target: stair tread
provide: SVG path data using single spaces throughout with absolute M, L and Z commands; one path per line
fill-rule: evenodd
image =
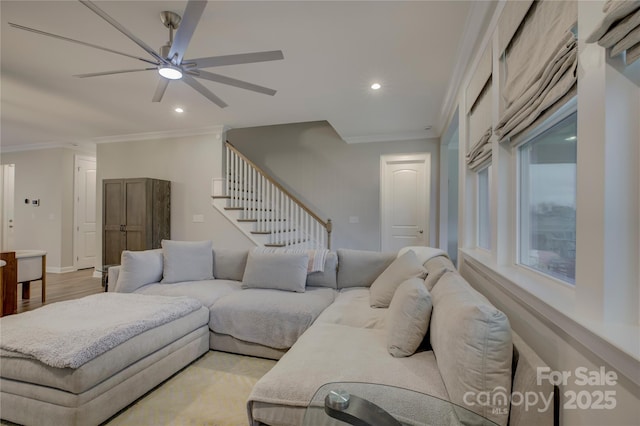
M 294 241 L 289 241 L 282 243 L 272 243 L 264 244 L 265 247 L 283 247 L 298 244 L 299 244 L 309 241 L 307 240 L 296 240 Z
M 234 210 L 241 211 L 245 210 L 250 211 L 273 211 L 272 209 L 268 208 L 253 208 L 235 207 L 224 207 L 225 210 Z
M 212 199 L 229 199 L 232 197 L 228 195 L 223 195 L 225 196 L 211 196 Z
M 273 234 L 279 232 L 285 233 L 288 232 L 295 232 L 295 230 L 293 229 L 291 230 L 283 230 L 277 231 L 279 230 L 263 231 L 251 231 L 252 234 L 256 234 L 267 235 Z

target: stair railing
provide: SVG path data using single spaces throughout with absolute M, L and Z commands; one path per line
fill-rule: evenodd
M 227 141 L 226 143 L 227 187 L 227 195 L 230 199 L 231 206 L 243 211 L 245 219 L 256 221 L 258 231 L 272 235 L 270 246 L 291 245 L 307 248 L 331 248 L 331 242 L 332 224 L 331 219 L 324 221 L 308 207 Z

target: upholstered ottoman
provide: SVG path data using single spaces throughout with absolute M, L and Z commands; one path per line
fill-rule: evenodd
M 190 298 L 104 293 L 70 301 L 55 303 L 27 313 L 1 318 L 0 323 L 2 330 L 0 338 L 1 357 L 0 368 L 0 414 L 3 419 L 27 425 L 94 425 L 103 422 L 209 350 L 208 320 L 210 312 L 197 301 Z

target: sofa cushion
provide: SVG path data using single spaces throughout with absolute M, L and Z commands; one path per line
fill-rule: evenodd
M 297 292 L 304 292 L 307 276 L 308 261 L 309 257 L 307 253 L 275 252 L 266 252 L 266 253 L 251 251 L 248 256 L 247 263 L 242 282 L 242 288 L 247 289 L 254 288 L 273 289 Z
M 310 273 L 307 275 L 306 286 L 317 287 L 326 287 L 336 289 L 337 287 L 337 274 L 338 258 L 336 252 L 329 252 L 325 259 L 324 270 Z
M 121 265 L 119 269 L 118 278 L 113 289 L 117 292 L 129 293 L 147 284 L 158 282 L 162 279 L 163 271 L 163 256 L 161 248 L 156 250 L 134 251 L 124 250 L 121 255 Z
M 164 267 L 162 283 L 173 283 L 186 281 L 209 280 L 213 279 L 213 262 L 212 241 L 185 241 L 163 240 L 162 243 L 164 263 Z
M 255 343 L 278 349 L 286 349 L 291 347 L 299 337 L 314 321 L 323 310 L 332 303 L 335 297 L 335 290 L 324 288 L 310 288 L 304 293 L 300 293 L 268 289 L 248 289 L 230 294 L 218 300 L 211 308 L 209 328 L 216 333 L 229 335 L 246 342 Z
M 247 261 L 249 250 L 224 249 L 218 248 L 213 248 L 213 272 L 215 277 L 219 279 L 242 281 Z
M 437 256 L 427 261 L 424 265 L 427 271 L 427 276 L 424 283 L 427 289 L 430 291 L 433 289 L 436 284 L 442 277 L 446 272 L 456 272 L 456 268 L 451 261 L 447 256 Z
M 359 287 L 370 287 L 375 280 L 396 258 L 396 253 L 390 253 L 360 250 L 342 249 L 337 250 L 338 258 L 338 267 L 337 282 L 338 288 Z
M 260 421 L 266 424 L 303 424 L 304 409 L 320 387 L 330 382 L 352 382 L 377 383 L 404 388 L 431 395 L 437 398 L 449 400 L 432 351 L 426 351 L 404 358 L 393 358 L 386 349 L 386 336 L 384 330 L 358 328 L 335 324 L 315 323 L 273 368 L 258 381 L 251 392 L 248 403 L 249 412 L 254 421 Z M 398 399 L 398 414 L 424 413 L 426 400 L 422 397 L 411 401 Z M 388 395 L 393 389 L 384 388 Z
M 511 394 L 511 373 L 513 348 L 510 325 L 506 315 L 493 306 L 486 298 L 472 288 L 458 273 L 446 272 L 431 292 L 433 304 L 430 331 L 431 344 L 436 357 L 441 375 L 452 401 L 501 425 L 506 425 L 509 414 L 492 410 L 490 404 L 469 406 L 465 401 L 465 395 L 470 393 L 476 397 L 483 395 L 493 399 L 496 392 L 506 395 Z
M 241 291 L 241 283 L 237 281 L 215 279 L 217 280 L 186 281 L 169 285 L 159 283 L 155 283 L 139 288 L 136 293 L 152 295 L 175 296 L 185 296 L 197 299 L 201 302 L 203 306 L 209 307 L 220 298 L 234 292 Z
M 387 334 L 387 348 L 390 354 L 395 357 L 404 357 L 413 355 L 420 345 L 424 338 L 428 328 L 432 307 L 431 296 L 424 286 L 422 278 L 412 278 L 403 282 L 396 291 L 389 307 L 388 318 L 386 326 Z
M 417 258 L 415 252 L 409 250 L 394 260 L 376 279 L 371 285 L 370 294 L 370 303 L 372 307 L 384 308 L 388 307 L 398 286 L 406 280 L 421 275 L 423 279 L 426 271 Z
M 332 304 L 320 314 L 315 323 L 329 323 L 362 328 L 371 328 L 380 329 L 384 328 L 385 320 L 388 310 L 384 309 L 372 308 L 370 305 L 369 288 L 359 287 L 353 287 L 340 290 Z

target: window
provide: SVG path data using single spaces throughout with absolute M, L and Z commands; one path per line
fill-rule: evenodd
M 478 179 L 478 214 L 477 218 L 478 228 L 478 241 L 477 245 L 482 248 L 491 249 L 491 226 L 490 203 L 490 172 L 491 166 L 488 166 L 477 173 Z
M 519 194 L 520 210 L 519 221 L 520 263 L 541 272 L 570 283 L 575 284 L 576 201 L 576 171 L 577 117 L 575 113 L 548 130 L 535 137 L 519 148 L 520 162 L 520 189 Z

